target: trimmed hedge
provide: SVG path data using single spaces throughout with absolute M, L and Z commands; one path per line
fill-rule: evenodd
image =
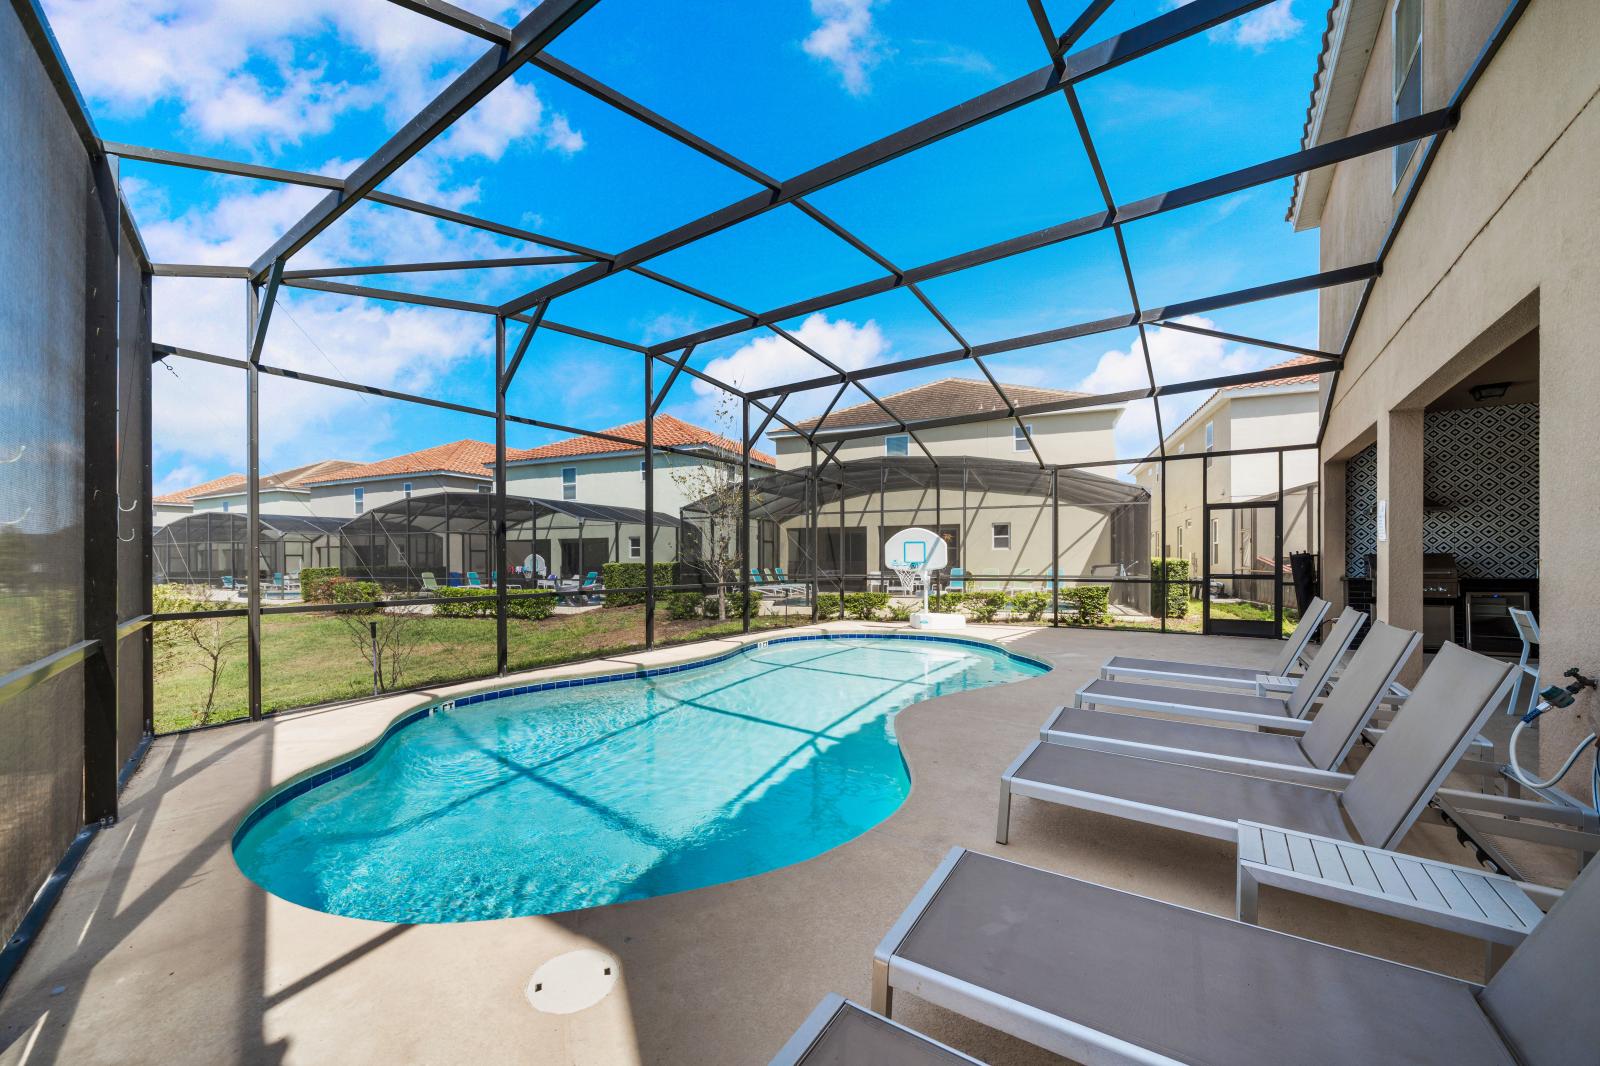
M 325 581 L 324 586 L 332 602 L 342 604 L 381 600 L 383 596 L 383 589 L 377 582 L 361 581 L 341 577 L 337 577 Z M 346 613 L 365 614 L 377 613 L 378 608 L 364 608 L 360 610 Z
M 1099 626 L 1105 623 L 1109 614 L 1109 597 L 1110 587 L 1106 585 L 1086 585 L 1073 587 L 1061 587 L 1060 594 L 1063 620 L 1085 626 Z M 1075 612 L 1075 618 L 1066 614 L 1068 610 Z
M 845 608 L 851 618 L 859 620 L 873 620 L 888 606 L 890 597 L 886 592 L 867 591 L 848 594 L 844 601 Z
M 303 568 L 299 573 L 302 590 L 302 597 L 305 602 L 332 602 L 332 593 L 329 587 L 330 582 L 341 579 L 341 570 L 335 567 L 319 567 L 317 568 Z
M 645 565 L 641 562 L 607 562 L 601 567 L 601 579 L 606 589 L 605 606 L 610 607 L 638 605 L 644 603 L 645 595 L 643 589 L 646 579 Z M 658 562 L 654 564 L 655 583 L 658 588 L 674 584 L 674 562 Z M 613 592 L 608 590 L 638 588 L 637 592 Z
M 1024 591 L 1011 594 L 1008 608 L 1014 618 L 1019 616 L 1029 621 L 1039 621 L 1050 604 L 1050 598 L 1047 593 L 1039 591 Z
M 455 618 L 494 617 L 497 609 L 496 590 L 464 587 L 440 587 L 436 593 L 441 602 L 434 607 L 434 616 Z M 525 620 L 541 620 L 552 616 L 558 597 L 552 590 L 513 595 L 508 598 L 507 617 Z
M 836 593 L 823 593 L 816 596 L 817 616 L 819 620 L 843 619 L 841 596 Z
M 964 602 L 966 613 L 971 620 L 980 623 L 993 622 L 1000 610 L 1005 608 L 1009 595 L 1002 591 L 982 591 L 968 594 Z
M 1189 560 L 1181 558 L 1157 558 L 1152 560 L 1152 576 L 1158 588 L 1164 577 L 1168 583 L 1166 587 L 1166 618 L 1180 619 L 1186 617 L 1188 612 L 1190 571 Z
M 929 601 L 930 610 L 934 612 L 951 613 L 958 611 L 967 598 L 968 593 L 961 591 L 946 591 L 932 594 Z
M 661 600 L 671 620 L 692 620 L 704 617 L 704 604 L 705 598 L 701 593 L 684 591 L 664 594 Z

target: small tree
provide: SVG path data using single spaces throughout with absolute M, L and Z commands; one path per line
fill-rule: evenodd
M 153 672 L 162 676 L 189 662 L 198 662 L 208 673 L 207 693 L 197 721 L 199 725 L 209 724 L 213 712 L 222 663 L 233 651 L 247 643 L 247 634 L 233 619 L 196 617 L 158 623 L 152 628 Z M 221 610 L 225 607 L 207 599 L 205 588 L 158 584 L 153 591 L 153 605 L 155 613 L 179 613 Z
M 420 618 L 420 608 L 401 606 L 384 608 L 372 607 L 340 612 L 336 615 L 352 642 L 366 661 L 380 691 L 392 691 L 402 686 L 405 667 L 418 642 L 419 633 L 414 623 Z M 382 599 L 382 588 L 375 582 L 349 581 L 341 580 L 330 584 L 329 590 L 334 603 L 355 603 Z
M 669 476 L 686 498 L 693 501 L 709 515 L 700 536 L 700 565 L 716 583 L 717 616 L 722 622 L 728 618 L 728 600 L 725 587 L 727 576 L 739 562 L 739 525 L 742 518 L 742 479 L 740 469 L 733 464 L 708 461 L 669 467 Z M 712 421 L 714 427 L 724 438 L 737 439 L 742 435 L 735 418 L 736 397 L 719 389 L 715 393 Z

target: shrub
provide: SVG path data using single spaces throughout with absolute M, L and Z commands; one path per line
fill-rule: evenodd
M 972 621 L 980 623 L 992 622 L 1000 610 L 1005 607 L 1009 595 L 1002 591 L 986 591 L 969 594 L 965 599 L 966 612 Z
M 340 577 L 328 578 L 324 583 L 330 601 L 337 604 L 346 604 L 380 600 L 383 598 L 383 589 L 377 582 L 363 581 Z M 376 613 L 377 608 L 362 608 L 355 611 L 345 613 L 363 614 Z
M 820 620 L 843 619 L 841 597 L 836 593 L 823 593 L 816 596 L 817 615 Z
M 1152 560 L 1152 576 L 1157 584 L 1155 594 L 1159 595 L 1159 584 L 1164 576 L 1168 583 L 1166 587 L 1166 618 L 1182 619 L 1188 614 L 1190 569 L 1188 560 L 1180 558 L 1158 558 Z
M 606 588 L 605 606 L 610 607 L 638 605 L 644 603 L 645 567 L 642 562 L 608 562 L 601 567 L 601 579 Z M 673 585 L 675 564 L 671 562 L 655 562 L 655 583 L 658 588 Z M 639 589 L 635 592 L 613 592 L 612 589 Z
M 850 593 L 845 597 L 844 606 L 850 617 L 859 620 L 872 620 L 889 605 L 889 596 L 886 592 L 868 592 Z
M 299 574 L 302 590 L 302 597 L 305 602 L 332 602 L 333 598 L 332 593 L 328 586 L 331 581 L 341 579 L 341 569 L 334 567 L 318 567 L 316 568 L 303 568 Z
M 728 620 L 742 619 L 740 597 L 740 592 L 731 590 L 726 593 Z M 717 600 L 714 596 L 704 597 L 703 610 L 704 618 L 717 620 L 718 614 Z M 749 609 L 752 619 L 760 614 L 761 596 L 759 592 L 752 590 L 746 594 L 749 604 Z
M 1010 598 L 1009 609 L 1014 617 L 1019 616 L 1029 621 L 1039 621 L 1049 605 L 1050 599 L 1047 593 L 1038 591 L 1024 591 L 1012 594 Z
M 911 615 L 916 608 L 912 605 L 896 602 L 889 605 L 889 615 L 891 620 L 899 622 L 904 622 L 909 621 Z
M 465 587 L 441 587 L 436 591 L 441 602 L 434 607 L 435 616 L 454 618 L 494 617 L 497 609 L 496 590 Z M 541 620 L 552 616 L 558 596 L 552 590 L 509 595 L 507 606 L 507 617 L 525 620 Z
M 1109 585 L 1086 585 L 1073 587 L 1063 587 L 1060 591 L 1063 619 L 1069 623 L 1087 626 L 1099 626 L 1105 623 L 1109 614 Z
M 703 617 L 705 613 L 704 596 L 699 592 L 680 591 L 666 594 L 662 599 L 669 618 L 673 620 L 691 620 Z
M 960 591 L 946 591 L 931 595 L 929 603 L 931 611 L 947 613 L 955 612 L 959 610 L 967 597 L 967 593 Z

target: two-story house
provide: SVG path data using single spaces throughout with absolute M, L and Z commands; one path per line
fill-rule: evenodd
M 790 574 L 830 573 L 869 579 L 889 571 L 882 547 L 896 531 L 913 525 L 936 530 L 948 544 L 951 567 L 979 577 L 980 585 L 1030 587 L 1028 581 L 1008 582 L 1010 576 L 1050 575 L 1052 526 L 1048 511 L 1049 476 L 1044 466 L 1109 462 L 1115 458 L 1114 429 L 1126 406 L 1117 404 L 1032 414 L 1017 422 L 987 379 L 946 378 L 881 397 L 883 403 L 905 422 L 952 416 L 993 415 L 981 420 L 906 433 L 875 403 L 856 404 L 798 424 L 804 430 L 829 436 L 845 430 L 863 434 L 840 445 L 835 459 L 848 465 L 873 460 L 910 470 L 943 460 L 947 469 L 969 466 L 972 471 L 936 494 L 921 490 L 862 491 L 843 501 L 843 516 L 833 504 L 820 513 L 813 560 L 812 535 L 803 517 L 784 521 L 778 550 Z M 1109 510 L 1074 506 L 1074 499 L 1064 491 L 1059 514 L 1060 575 L 1065 578 L 1107 576 L 1123 568 L 1114 557 L 1127 554 L 1114 546 Z M 770 432 L 780 471 L 803 470 L 813 462 L 811 445 L 795 431 L 783 427 Z M 1021 385 L 1002 385 L 1014 406 L 1023 408 L 1079 399 L 1083 393 Z M 1114 480 L 1110 467 L 1100 472 L 1075 471 L 1068 484 L 1093 483 L 1130 500 L 1141 492 Z M 1002 476 L 986 479 L 980 470 L 985 463 Z
M 1381 260 L 1382 274 L 1365 284 L 1324 291 L 1320 311 L 1321 348 L 1345 352 L 1344 368 L 1322 380 L 1323 593 L 1336 604 L 1360 598 L 1388 623 L 1424 631 L 1425 647 L 1447 635 L 1481 650 L 1516 652 L 1506 607 L 1525 604 L 1538 610 L 1541 660 L 1557 669 L 1593 661 L 1600 600 L 1593 501 L 1600 497 L 1600 464 L 1594 460 L 1595 340 L 1600 330 L 1600 135 L 1600 11 L 1594 3 L 1562 0 L 1340 0 L 1332 6 L 1322 54 L 1307 75 L 1312 92 L 1303 144 L 1315 146 L 1416 115 L 1451 109 L 1447 133 L 1314 171 L 1298 179 L 1287 210 L 1298 230 L 1318 229 L 1323 268 Z M 1557 764 L 1599 721 L 1592 698 L 1572 713 L 1540 720 L 1541 765 Z M 1456 585 L 1424 579 L 1424 558 L 1456 567 Z M 1586 797 L 1589 754 L 1566 780 Z
M 1206 511 L 1208 504 L 1281 501 L 1282 554 L 1316 550 L 1318 465 L 1315 450 L 1285 451 L 1275 451 L 1190 459 L 1211 454 L 1276 448 L 1315 442 L 1319 418 L 1318 375 L 1311 374 L 1272 381 L 1233 385 L 1212 392 L 1203 403 L 1165 438 L 1163 451 L 1172 460 L 1165 464 L 1165 485 L 1156 452 L 1133 469 L 1136 482 L 1149 491 L 1165 514 L 1165 530 L 1158 516 L 1151 524 L 1151 554 L 1188 560 L 1190 575 L 1198 580 L 1205 572 L 1244 573 L 1267 569 L 1273 556 L 1274 521 L 1266 510 Z M 1299 357 L 1274 365 L 1283 368 L 1315 362 L 1311 357 Z M 1264 581 L 1259 589 L 1239 589 L 1246 599 L 1256 594 L 1271 596 Z

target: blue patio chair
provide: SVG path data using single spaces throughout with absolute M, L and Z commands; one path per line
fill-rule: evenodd
M 230 575 L 224 575 L 222 578 L 222 587 L 227 590 L 231 590 L 235 589 L 234 578 Z
M 466 576 L 466 581 L 467 587 L 474 588 L 484 588 L 479 576 L 475 571 L 469 571 Z
M 947 585 L 949 591 L 965 591 L 964 569 L 959 567 L 951 567 L 949 570 L 949 579 Z
M 422 590 L 429 593 L 436 592 L 439 587 L 434 572 L 422 572 L 420 576 L 422 585 Z

